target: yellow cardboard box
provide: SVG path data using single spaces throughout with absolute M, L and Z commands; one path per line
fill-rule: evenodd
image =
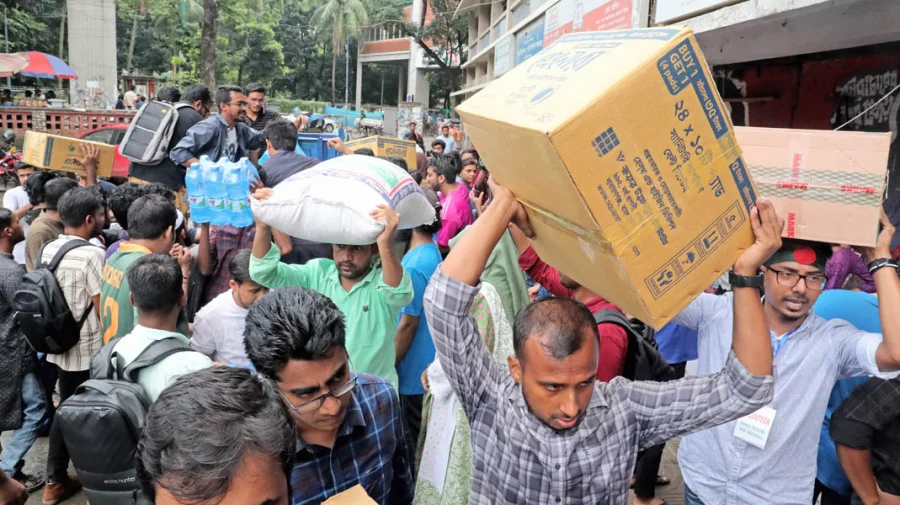
M 786 223 L 782 236 L 829 243 L 874 247 L 876 243 L 887 178 L 891 134 L 841 131 L 735 127 L 735 135 L 743 151 L 747 166 L 762 195 L 770 199 Z
M 525 206 L 537 235 L 533 247 L 546 262 L 650 325 L 660 328 L 719 277 L 753 241 L 748 212 L 757 195 L 748 175 L 725 108 L 693 33 L 688 28 L 658 28 L 569 34 L 493 82 L 457 108 L 474 143 L 497 182 L 510 188 Z
M 97 171 L 98 177 L 111 177 L 116 151 L 115 146 L 101 143 L 85 141 L 72 138 L 31 131 L 27 131 L 23 147 L 23 162 L 36 167 L 84 174 L 84 169 L 76 160 L 81 157 L 80 144 L 92 144 L 98 146 L 100 153 Z
M 373 136 L 347 142 L 346 145 L 353 150 L 366 147 L 372 149 L 376 156 L 396 156 L 402 158 L 406 161 L 409 170 L 416 170 L 416 155 L 415 142 L 382 136 Z

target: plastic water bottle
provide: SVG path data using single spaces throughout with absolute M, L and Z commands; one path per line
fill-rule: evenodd
M 185 181 L 190 209 L 191 219 L 196 223 L 205 223 L 209 222 L 210 216 L 207 197 L 205 193 L 203 181 L 203 171 L 200 163 L 193 163 L 186 172 Z
M 249 206 L 249 174 L 243 159 L 237 162 L 229 163 L 225 163 L 225 178 L 227 190 L 228 203 L 231 225 L 237 227 L 244 227 L 249 226 L 254 223 L 252 212 Z
M 211 162 L 207 159 L 207 164 L 204 168 L 204 185 L 209 204 L 210 218 L 209 222 L 213 225 L 222 226 L 230 223 L 230 213 L 226 207 L 227 189 L 226 189 L 224 169 L 224 160 L 221 162 Z

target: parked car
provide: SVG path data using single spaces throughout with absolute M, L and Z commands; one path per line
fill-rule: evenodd
M 117 124 L 115 125 L 110 125 L 89 131 L 79 136 L 79 139 L 116 146 L 116 151 L 112 173 L 112 177 L 116 177 L 127 178 L 129 168 L 131 161 L 121 155 L 119 146 L 129 126 L 126 124 Z

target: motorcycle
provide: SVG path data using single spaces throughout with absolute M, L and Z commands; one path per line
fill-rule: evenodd
M 2 143 L 0 143 L 0 152 L 3 156 L 0 159 L 0 182 L 4 190 L 17 186 L 19 182 L 15 168 L 16 162 L 21 161 L 23 157 L 22 153 L 18 151 L 15 145 L 16 135 L 13 130 L 7 130 L 2 137 Z

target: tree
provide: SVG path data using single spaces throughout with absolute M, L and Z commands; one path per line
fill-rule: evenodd
M 336 70 L 337 56 L 343 53 L 345 44 L 349 39 L 358 37 L 361 31 L 361 26 L 369 21 L 366 7 L 361 0 L 325 0 L 324 4 L 317 8 L 312 18 L 312 25 L 329 27 L 329 31 L 323 32 L 323 36 L 330 36 L 332 55 L 331 98 L 332 103 L 336 103 Z
M 204 13 L 203 16 L 199 55 L 200 79 L 210 90 L 215 89 L 216 83 L 216 63 L 217 41 L 218 7 L 217 0 L 203 0 Z

